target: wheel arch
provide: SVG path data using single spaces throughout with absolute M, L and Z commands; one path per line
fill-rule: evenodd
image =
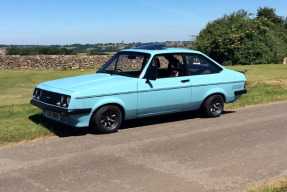
M 105 106 L 112 105 L 117 106 L 120 110 L 122 114 L 122 120 L 126 119 L 125 118 L 125 110 L 123 106 L 118 103 L 114 103 L 113 102 L 109 103 L 103 104 L 99 106 L 94 110 L 93 111 L 92 115 L 91 116 L 89 121 L 89 125 L 91 125 L 92 119 L 96 112 L 101 108 Z
M 222 97 L 224 101 L 225 104 L 226 102 L 226 96 L 221 92 L 218 92 L 210 94 L 209 95 L 205 97 L 205 98 L 202 102 L 200 106 L 201 109 L 203 105 L 208 98 L 214 95 L 218 95 L 222 96 Z

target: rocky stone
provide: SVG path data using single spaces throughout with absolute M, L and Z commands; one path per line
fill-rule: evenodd
M 93 56 L 81 55 L 40 55 L 32 56 L 4 55 L 0 55 L 0 70 L 21 69 L 61 69 L 64 67 L 71 69 L 89 68 L 91 69 L 95 68 L 99 68 L 111 58 L 111 56 L 107 56 L 97 55 Z

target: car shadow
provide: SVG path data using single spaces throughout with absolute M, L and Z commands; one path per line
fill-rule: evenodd
M 175 113 L 170 114 L 162 115 L 147 117 L 136 119 L 128 120 L 124 121 L 122 126 L 119 130 L 124 129 L 136 128 L 144 126 L 153 125 L 172 122 L 187 120 L 187 119 L 204 118 L 197 109 L 196 111 L 191 111 Z M 99 133 L 98 133 L 94 130 L 88 127 L 78 128 L 73 127 L 53 121 L 45 117 L 41 114 L 34 114 L 36 115 L 29 116 L 29 118 L 33 123 L 38 124 L 50 131 L 54 133 L 55 135 L 59 137 L 82 136 L 88 134 L 101 134 Z M 229 114 L 229 113 L 233 113 L 236 111 L 224 111 L 222 115 Z
M 223 111 L 222 115 L 226 114 L 235 113 L 237 111 Z
M 169 114 L 153 116 L 140 118 L 136 119 L 128 120 L 124 121 L 121 129 L 125 129 L 134 128 L 151 125 L 166 123 L 172 122 L 185 120 L 189 119 L 202 118 L 202 117 L 198 111 L 189 111 L 187 112 L 182 112 Z
M 207 117 L 203 117 L 203 116 L 199 110 L 193 110 L 195 111 L 190 111 L 175 113 L 162 115 L 147 117 L 136 119 L 128 120 L 124 121 L 122 126 L 121 129 L 125 129 L 134 128 L 151 125 L 158 124 L 173 122 L 186 120 L 188 119 L 203 118 L 203 119 Z M 230 113 L 234 113 L 236 111 L 224 111 L 222 114 L 222 115 Z

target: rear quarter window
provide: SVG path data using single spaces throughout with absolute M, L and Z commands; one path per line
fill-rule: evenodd
M 187 74 L 190 75 L 197 75 L 212 74 L 219 73 L 222 69 L 217 65 L 211 61 L 207 58 L 201 55 L 195 54 L 186 54 L 185 56 L 187 67 Z

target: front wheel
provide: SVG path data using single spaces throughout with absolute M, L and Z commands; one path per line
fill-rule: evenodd
M 209 97 L 205 100 L 205 101 L 202 107 L 202 111 L 205 116 L 208 117 L 218 117 L 222 114 L 224 106 L 224 101 L 222 96 L 220 95 L 213 95 Z
M 102 107 L 98 110 L 96 112 L 92 118 L 91 124 L 92 128 L 101 133 L 111 133 L 117 131 L 117 129 L 121 126 L 122 120 L 122 113 L 120 109 L 116 106 L 112 105 L 107 105 Z

